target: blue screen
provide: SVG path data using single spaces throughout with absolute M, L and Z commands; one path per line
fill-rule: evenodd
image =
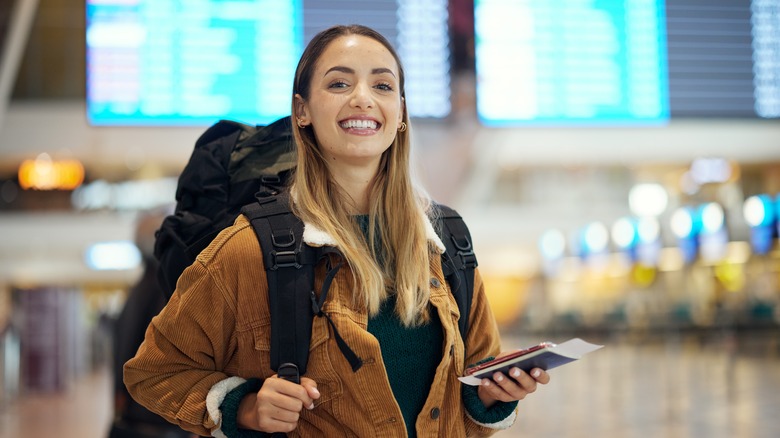
M 489 126 L 657 124 L 676 118 L 752 118 L 777 119 L 780 115 L 780 83 L 777 72 L 780 67 L 780 51 L 776 49 L 780 36 L 779 6 L 777 0 L 666 0 L 475 0 L 475 36 L 477 83 L 477 112 L 481 121 Z
M 542 124 L 656 123 L 666 121 L 669 117 L 664 16 L 663 2 L 654 0 L 621 1 L 511 0 L 476 0 L 475 5 L 476 64 L 477 78 L 477 111 L 480 119 L 485 125 Z
M 92 125 L 209 125 L 222 118 L 257 124 L 267 124 L 290 113 L 294 69 L 305 45 L 313 34 L 333 24 L 362 23 L 378 29 L 393 42 L 405 65 L 407 81 L 407 109 L 412 117 L 446 117 L 450 110 L 447 17 L 446 0 L 436 0 L 424 4 L 414 0 L 338 1 L 338 12 L 330 1 L 323 0 L 109 0 L 87 0 L 87 117 Z

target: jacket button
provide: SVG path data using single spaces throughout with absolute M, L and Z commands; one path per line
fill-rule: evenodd
M 431 409 L 431 418 L 435 420 L 439 417 L 440 413 L 440 409 L 437 407 L 435 407 Z
M 435 288 L 439 288 L 441 285 L 441 283 L 437 278 L 433 277 L 435 278 L 431 278 L 430 281 L 431 286 Z

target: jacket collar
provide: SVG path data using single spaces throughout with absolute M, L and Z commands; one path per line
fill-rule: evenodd
M 337 246 L 335 239 L 330 235 L 313 224 L 309 223 L 304 223 L 303 241 L 310 246 Z M 426 216 L 425 220 L 426 236 L 428 240 L 434 244 L 440 254 L 445 253 L 445 246 L 436 232 L 429 218 Z

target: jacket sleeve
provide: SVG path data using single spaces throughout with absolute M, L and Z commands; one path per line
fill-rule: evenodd
M 235 329 L 236 302 L 200 259 L 184 271 L 173 296 L 161 313 L 153 319 L 146 331 L 145 339 L 135 356 L 124 365 L 124 381 L 132 397 L 142 405 L 182 428 L 200 435 L 210 435 L 213 430 L 219 428 L 219 419 L 208 413 L 207 400 L 212 389 L 225 386 L 225 393 L 244 380 L 222 372 L 236 348 Z
M 469 318 L 469 327 L 467 337 L 465 341 L 465 365 L 475 364 L 488 358 L 497 356 L 501 351 L 499 330 L 485 293 L 484 283 L 478 270 L 476 269 L 472 305 Z M 475 419 L 477 411 L 473 417 L 469 409 L 469 403 L 482 402 L 477 398 L 463 394 L 465 406 L 464 412 L 467 436 L 488 436 L 499 430 L 511 427 L 516 419 L 516 402 L 509 404 L 499 403 L 490 408 L 491 413 L 479 412 L 479 418 L 493 418 L 488 422 L 481 422 Z M 463 392 L 472 391 L 476 395 L 476 387 L 466 387 Z

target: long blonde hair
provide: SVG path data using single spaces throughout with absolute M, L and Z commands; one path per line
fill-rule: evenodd
M 369 187 L 369 231 L 367 240 L 352 216 L 345 192 L 334 181 L 314 136 L 313 129 L 292 123 L 292 131 L 297 149 L 297 167 L 292 180 L 292 189 L 295 194 L 294 212 L 305 221 L 314 224 L 333 237 L 353 272 L 355 283 L 353 298 L 357 304 L 363 304 L 371 316 L 375 315 L 384 299 L 394 290 L 397 296 L 396 312 L 405 326 L 413 326 L 428 320 L 427 308 L 430 296 L 429 275 L 430 251 L 427 240 L 425 218 L 430 202 L 423 192 L 415 188 L 410 173 L 410 147 L 409 130 L 399 131 L 390 147 L 382 155 L 377 174 Z M 298 94 L 308 102 L 312 77 L 317 61 L 328 45 L 338 37 L 355 34 L 371 38 L 385 46 L 395 59 L 398 66 L 400 94 L 404 102 L 404 74 L 400 59 L 390 43 L 379 33 L 365 26 L 333 26 L 317 34 L 305 49 L 297 66 L 292 95 Z M 408 113 L 403 109 L 403 121 L 409 127 Z M 293 97 L 292 115 L 296 116 L 296 105 Z M 373 255 L 382 253 L 381 265 Z

